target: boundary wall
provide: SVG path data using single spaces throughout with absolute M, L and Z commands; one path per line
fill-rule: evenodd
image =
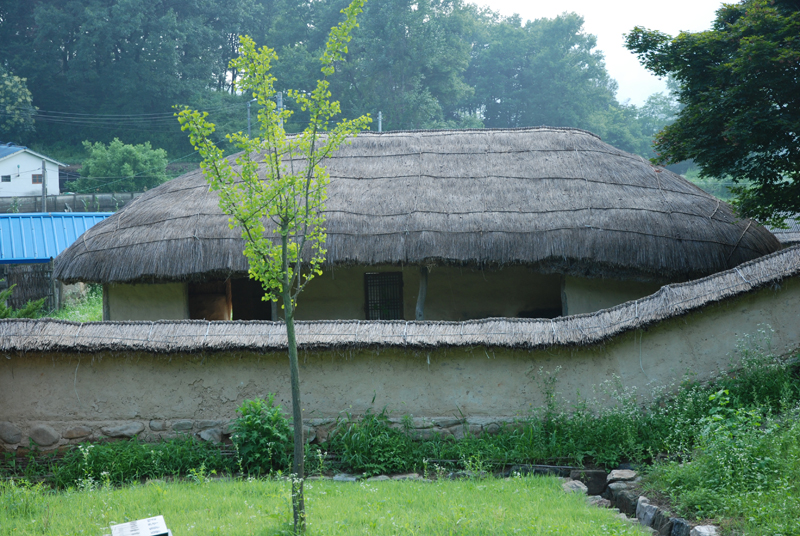
M 699 304 L 690 310 L 617 332 L 587 344 L 529 344 L 492 342 L 491 333 L 461 344 L 378 343 L 366 336 L 359 345 L 351 337 L 329 345 L 304 343 L 312 333 L 339 325 L 331 322 L 299 323 L 302 397 L 309 439 L 323 439 L 343 411 L 358 414 L 387 407 L 395 418 L 410 414 L 420 435 L 493 432 L 504 422 L 523 419 L 544 403 L 544 384 L 554 374 L 558 397 L 567 404 L 582 398 L 600 405 L 614 403 L 608 392 L 621 388 L 644 400 L 671 389 L 684 379 L 705 380 L 738 363 L 737 345 L 759 338 L 759 331 L 770 330 L 773 353 L 788 354 L 800 348 L 800 280 L 793 267 L 791 276 Z M 273 393 L 289 414 L 290 400 L 288 361 L 282 344 L 269 345 L 267 334 L 278 325 L 270 322 L 205 322 L 73 324 L 55 321 L 2 321 L 0 333 L 0 451 L 28 447 L 32 439 L 43 451 L 89 440 L 137 435 L 147 441 L 193 433 L 206 440 L 222 441 L 229 432 L 228 424 L 243 400 Z M 238 328 L 251 335 L 226 348 L 202 345 L 200 331 L 213 334 L 211 329 Z M 197 342 L 156 345 L 158 331 L 170 328 Z M 609 310 L 564 319 L 578 323 L 640 306 L 632 302 Z M 412 326 L 465 331 L 480 323 L 431 322 Z M 514 322 L 520 342 L 542 321 Z M 398 328 L 389 322 L 361 322 L 363 331 Z M 104 340 L 83 338 L 94 329 L 106 334 Z

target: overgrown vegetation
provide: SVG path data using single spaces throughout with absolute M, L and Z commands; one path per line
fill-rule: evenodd
M 46 316 L 54 319 L 67 320 L 77 322 L 89 322 L 102 321 L 102 305 L 103 301 L 102 286 L 98 285 L 91 285 L 88 290 L 85 296 L 75 301 L 66 304 L 60 310 L 52 312 Z
M 748 355 L 738 384 L 724 385 L 706 397 L 711 408 L 696 422 L 697 438 L 693 444 L 685 444 L 674 450 L 672 460 L 655 464 L 647 479 L 648 489 L 667 495 L 675 511 L 689 518 L 715 518 L 734 534 L 763 535 L 800 534 L 800 519 L 796 514 L 800 505 L 800 407 L 798 401 L 798 386 L 800 382 L 800 366 L 796 361 L 788 367 L 764 361 L 762 355 Z
M 601 405 L 586 401 L 567 408 L 558 401 L 557 372 L 550 374 L 540 371 L 539 378 L 547 400 L 545 406 L 534 410 L 528 419 L 504 427 L 495 434 L 472 435 L 465 423 L 461 440 L 434 433 L 428 439 L 418 439 L 423 430 L 415 430 L 412 418 L 392 419 L 387 409 L 359 416 L 344 414 L 325 442 L 306 446 L 310 474 L 319 473 L 321 462 L 330 470 L 343 470 L 359 474 L 389 474 L 414 470 L 422 472 L 435 464 L 447 470 L 462 470 L 478 464 L 488 470 L 500 470 L 514 464 L 529 463 L 558 463 L 566 465 L 596 465 L 612 468 L 622 462 L 645 463 L 665 454 L 684 456 L 703 446 L 711 416 L 721 415 L 717 392 L 725 392 L 724 413 L 748 412 L 757 407 L 762 419 L 784 415 L 800 403 L 800 379 L 794 366 L 760 348 L 757 342 L 749 338 L 740 345 L 741 366 L 707 384 L 687 380 L 673 393 L 666 393 L 644 408 L 638 403 L 635 390 L 625 390 L 618 381 L 608 382 L 601 388 L 609 399 Z M 233 424 L 232 438 L 235 450 L 224 464 L 206 462 L 208 470 L 241 470 L 257 476 L 290 468 L 291 439 L 290 425 L 282 409 L 270 400 L 244 401 Z M 93 451 L 98 460 L 113 460 L 116 455 L 100 455 L 99 451 L 119 449 L 122 443 L 143 451 L 139 458 L 149 455 L 150 444 L 131 442 L 96 444 Z M 73 452 L 57 464 L 74 465 L 72 469 L 58 469 L 65 475 L 81 475 L 82 458 Z M 176 461 L 170 470 L 145 469 L 148 477 L 187 474 L 173 469 L 190 467 L 192 463 Z M 142 476 L 136 471 L 124 476 L 118 462 L 114 482 L 132 481 Z M 98 480 L 101 472 L 110 469 L 92 464 L 92 476 Z M 68 479 L 61 479 L 58 485 L 69 485 Z
M 16 456 L 13 452 L 5 453 L 0 462 L 0 477 L 16 478 L 32 482 L 42 481 L 58 489 L 92 489 L 97 486 L 130 484 L 145 479 L 183 476 L 188 477 L 199 472 L 206 473 L 233 473 L 236 468 L 235 458 L 231 453 L 209 443 L 198 442 L 187 435 L 174 439 L 166 440 L 156 443 L 144 443 L 135 438 L 130 440 L 98 443 L 84 443 L 60 456 L 56 452 L 44 454 L 40 453 L 33 442 L 25 457 Z

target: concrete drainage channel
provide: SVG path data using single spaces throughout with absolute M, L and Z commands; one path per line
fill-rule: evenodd
M 646 497 L 638 495 L 636 488 L 641 479 L 634 470 L 618 469 L 607 474 L 602 470 L 572 470 L 568 479 L 562 485 L 564 491 L 586 494 L 589 503 L 597 506 L 617 509 L 620 517 L 636 521 L 652 533 L 661 536 L 718 536 L 717 526 L 709 525 L 692 526 L 686 519 L 673 517 L 667 510 L 651 504 Z

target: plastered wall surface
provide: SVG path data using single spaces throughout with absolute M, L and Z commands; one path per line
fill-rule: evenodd
M 648 296 L 658 291 L 662 285 L 657 283 L 630 281 L 621 281 L 598 278 L 579 278 L 565 275 L 564 282 L 564 292 L 562 298 L 564 302 L 564 316 L 571 315 L 589 313 L 612 307 L 625 302 Z
M 569 348 L 557 347 L 533 351 L 492 347 L 444 348 L 429 351 L 397 348 L 363 348 L 329 351 L 301 351 L 301 386 L 306 419 L 334 418 L 342 411 L 360 413 L 372 405 L 377 411 L 386 406 L 398 416 L 408 413 L 416 417 L 454 417 L 462 414 L 470 418 L 496 421 L 522 417 L 543 403 L 543 373 L 556 373 L 558 396 L 567 402 L 602 395 L 601 382 L 615 380 L 645 399 L 661 389 L 672 387 L 690 373 L 696 379 L 706 379 L 735 362 L 737 342 L 768 324 L 773 329 L 772 346 L 779 354 L 800 348 L 800 278 L 784 281 L 780 289 L 764 289 L 713 305 L 683 317 L 666 320 L 644 331 L 627 332 L 601 345 Z M 141 437 L 152 439 L 174 435 L 179 422 L 186 433 L 195 433 L 207 423 L 224 423 L 235 416 L 235 408 L 245 399 L 274 393 L 286 409 L 290 402 L 288 361 L 284 352 L 260 353 L 235 353 L 158 355 L 139 353 L 54 354 L 10 354 L 0 361 L 0 424 L 20 432 L 19 444 L 0 443 L 6 449 L 27 445 L 32 428 L 46 426 L 60 436 L 49 448 L 107 435 L 110 426 L 141 425 Z M 70 438 L 78 428 L 87 431 L 81 438 Z
M 497 317 L 516 317 L 523 311 L 545 308 L 561 309 L 560 284 L 561 276 L 540 274 L 522 266 L 511 266 L 493 270 L 483 270 L 464 267 L 437 266 L 430 269 L 424 311 L 426 320 L 440 320 L 457 321 L 480 318 Z M 322 275 L 311 282 L 300 297 L 297 312 L 297 320 L 350 319 L 365 319 L 364 298 L 364 273 L 371 272 L 403 271 L 403 283 L 404 319 L 414 320 L 420 281 L 419 267 L 378 266 L 374 267 L 352 266 L 353 267 L 329 268 Z
M 424 311 L 425 320 L 453 321 L 497 317 L 541 317 L 543 310 L 561 311 L 565 314 L 579 314 L 593 312 L 652 294 L 660 288 L 661 284 L 603 279 L 563 278 L 559 275 L 537 273 L 523 266 L 509 266 L 501 269 L 483 270 L 466 267 L 439 266 L 430 269 Z M 404 320 L 414 320 L 421 272 L 417 266 L 350 266 L 329 268 L 311 282 L 301 295 L 296 313 L 296 320 L 365 319 L 364 274 L 368 272 L 400 271 L 403 275 Z M 183 283 L 165 284 L 114 284 L 107 287 L 110 320 L 190 319 L 187 285 Z
M 112 284 L 104 285 L 104 320 L 176 320 L 189 318 L 188 293 L 188 283 L 167 283 L 165 284 Z

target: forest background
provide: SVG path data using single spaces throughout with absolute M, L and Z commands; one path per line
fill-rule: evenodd
M 238 35 L 249 34 L 258 44 L 275 48 L 280 56 L 274 69 L 279 89 L 313 89 L 318 72 L 317 61 L 329 29 L 337 23 L 345 0 L 0 0 L 0 69 L 23 80 L 32 98 L 31 121 L 3 133 L 2 140 L 25 143 L 55 158 L 74 164 L 84 156 L 83 140 L 110 143 L 115 137 L 132 144 L 147 143 L 166 150 L 171 161 L 193 152 L 172 113 L 175 103 L 209 111 L 218 132 L 247 131 L 247 96 L 236 93 L 237 72 L 228 66 L 237 53 Z M 651 144 L 655 133 L 674 120 L 680 106 L 671 94 L 653 94 L 642 107 L 616 100 L 616 83 L 609 75 L 594 36 L 584 31 L 582 17 L 568 12 L 555 18 L 525 21 L 457 0 L 369 0 L 345 58 L 338 67 L 330 89 L 341 102 L 344 118 L 370 113 L 375 120 L 381 111 L 383 130 L 496 127 L 555 126 L 589 129 L 611 145 L 647 158 L 654 156 Z M 286 130 L 297 130 L 306 118 L 298 109 Z M 284 98 L 289 109 L 296 104 Z

